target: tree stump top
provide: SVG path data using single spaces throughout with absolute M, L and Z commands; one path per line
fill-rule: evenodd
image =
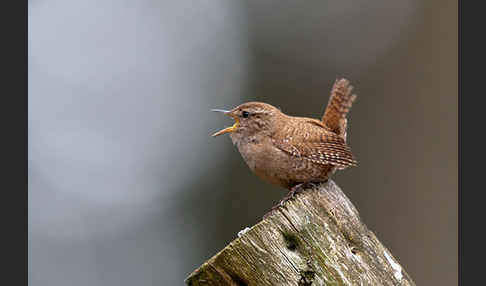
M 333 181 L 309 187 L 256 225 L 245 231 L 237 238 L 192 273 L 186 280 L 186 285 L 233 285 L 237 286 L 266 285 L 401 285 L 415 285 L 410 277 L 391 254 L 361 220 L 357 210 L 341 190 Z

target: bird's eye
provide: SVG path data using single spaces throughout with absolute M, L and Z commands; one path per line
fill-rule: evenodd
M 242 111 L 242 117 L 244 118 L 248 118 L 250 114 L 248 114 L 250 113 L 246 111 Z

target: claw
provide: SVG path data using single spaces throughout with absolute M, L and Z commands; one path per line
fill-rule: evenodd
M 263 217 L 263 219 L 267 218 L 268 216 L 280 207 L 285 207 L 285 203 L 290 200 L 294 199 L 296 194 L 301 193 L 304 189 L 303 187 L 304 183 L 300 183 L 292 187 L 288 194 L 280 200 L 278 204 L 274 205 Z

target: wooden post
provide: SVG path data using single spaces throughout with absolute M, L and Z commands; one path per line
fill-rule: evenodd
M 241 232 L 235 240 L 193 272 L 186 280 L 186 284 L 191 286 L 206 285 L 216 285 L 220 286 L 231 285 L 239 286 L 282 285 L 300 285 L 416 285 L 410 277 L 391 254 L 368 228 L 363 224 L 355 207 L 333 181 L 329 181 L 305 190 L 265 219 L 251 228 Z

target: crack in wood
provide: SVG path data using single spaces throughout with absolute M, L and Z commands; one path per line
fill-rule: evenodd
M 310 191 L 302 192 L 277 211 L 254 226 L 193 272 L 186 280 L 187 285 L 195 286 L 206 285 L 235 286 L 266 286 L 277 285 L 281 286 L 354 285 L 381 285 L 388 286 L 397 285 L 397 268 L 401 269 L 400 286 L 415 286 L 413 281 L 396 259 L 392 267 L 384 255 L 385 252 L 391 254 L 361 220 L 358 212 L 349 200 L 336 184 L 330 181 L 313 187 Z

